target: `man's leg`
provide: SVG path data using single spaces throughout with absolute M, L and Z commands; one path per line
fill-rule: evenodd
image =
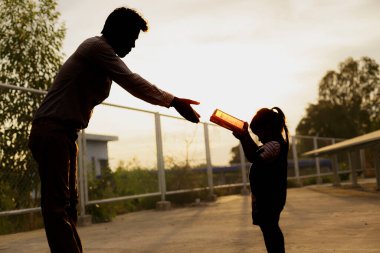
M 30 145 L 33 155 L 38 163 L 41 182 L 41 205 L 48 242 L 52 253 L 78 253 L 82 252 L 80 240 L 76 230 L 75 224 L 69 216 L 67 211 L 70 206 L 70 169 L 72 162 L 70 154 L 70 139 L 64 133 L 60 132 L 48 131 L 51 129 L 38 129 L 31 132 Z

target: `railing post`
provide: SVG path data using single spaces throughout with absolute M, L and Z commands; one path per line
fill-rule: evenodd
M 158 171 L 159 187 L 161 194 L 161 200 L 165 202 L 166 185 L 165 178 L 164 159 L 163 154 L 162 135 L 161 126 L 160 115 L 157 111 L 155 114 L 155 131 L 156 137 L 157 165 Z
M 320 173 L 321 173 L 320 168 L 320 161 L 318 156 L 316 156 L 315 159 L 317 174 L 317 184 L 321 184 L 322 182 L 321 176 Z M 315 151 L 318 147 L 317 141 L 317 137 L 315 137 L 317 136 L 313 137 L 313 143 L 314 149 Z
M 294 165 L 295 175 L 297 182 L 298 185 L 301 185 L 301 181 L 299 176 L 300 176 L 299 172 L 299 168 L 298 157 L 296 146 L 296 137 L 294 136 L 292 136 L 292 145 L 293 161 Z
M 357 185 L 358 187 L 357 179 L 356 168 L 357 170 L 358 161 L 357 152 L 359 151 L 351 150 L 353 151 L 348 151 L 348 158 L 349 168 L 351 172 L 351 176 L 352 186 L 356 187 Z
M 342 185 L 340 183 L 339 171 L 338 173 L 339 169 L 339 166 L 337 154 L 334 154 L 333 157 L 333 164 L 332 162 L 333 168 L 333 177 L 334 175 L 333 184 L 334 186 L 338 186 Z
M 360 149 L 360 166 L 362 173 L 362 177 L 365 177 L 366 169 L 366 164 L 365 149 Z
M 374 160 L 375 158 L 374 165 L 375 163 L 376 180 L 377 190 L 380 191 L 380 146 L 376 146 L 378 147 L 375 147 L 375 151 Z
M 243 184 L 242 193 L 243 195 L 247 195 L 251 192 L 247 189 L 247 177 L 246 166 L 246 162 L 243 148 L 241 144 L 242 143 L 239 143 L 239 147 L 240 161 L 242 173 L 242 178 Z
M 211 159 L 210 144 L 209 137 L 208 124 L 206 123 L 203 124 L 204 128 L 204 133 L 205 147 L 206 157 L 207 171 L 207 175 L 209 191 L 209 196 L 211 200 L 214 200 L 216 197 L 214 193 L 213 180 L 212 164 Z
M 85 176 L 84 172 L 85 168 L 84 163 L 85 159 L 84 148 L 85 144 L 84 139 L 85 131 L 83 130 L 79 133 L 77 142 L 78 144 L 78 176 L 79 204 L 79 212 L 81 216 L 85 215 L 85 206 L 86 202 L 85 191 L 85 179 L 84 181 Z
M 85 208 L 88 201 L 88 194 L 87 169 L 86 139 L 85 132 L 83 129 L 78 135 L 78 141 L 77 139 L 78 147 L 78 174 L 79 206 L 79 210 L 78 225 L 82 226 L 91 225 L 91 215 L 86 215 Z
M 161 193 L 161 201 L 157 202 L 156 204 L 156 208 L 160 210 L 166 210 L 170 209 L 170 202 L 166 200 L 166 185 L 165 170 L 163 152 L 163 146 L 161 126 L 160 115 L 157 111 L 155 114 L 155 131 L 156 137 L 157 165 L 158 173 L 159 189 Z

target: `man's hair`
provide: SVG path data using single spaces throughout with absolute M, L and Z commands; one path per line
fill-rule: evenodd
M 125 32 L 130 31 L 142 30 L 145 33 L 148 29 L 147 23 L 142 16 L 132 9 L 122 7 L 114 10 L 107 18 L 101 33 L 106 36 L 113 36 L 111 37 L 117 36 Z

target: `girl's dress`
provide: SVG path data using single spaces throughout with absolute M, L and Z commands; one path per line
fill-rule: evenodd
M 251 191 L 253 195 L 252 210 L 252 217 L 254 225 L 278 224 L 280 214 L 284 207 L 286 200 L 287 178 L 287 161 L 288 149 L 284 140 L 274 140 L 266 143 L 258 148 L 255 154 L 249 175 Z

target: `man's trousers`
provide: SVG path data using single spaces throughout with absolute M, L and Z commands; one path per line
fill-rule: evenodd
M 77 218 L 77 211 L 76 206 L 78 202 L 77 181 L 77 153 L 78 149 L 76 144 L 77 132 L 75 129 L 70 129 L 55 121 L 47 119 L 34 120 L 29 139 L 29 146 L 32 152 L 34 159 L 38 162 L 41 185 L 41 206 L 45 229 L 50 249 L 52 253 L 81 253 L 82 249 L 81 242 L 76 228 Z

